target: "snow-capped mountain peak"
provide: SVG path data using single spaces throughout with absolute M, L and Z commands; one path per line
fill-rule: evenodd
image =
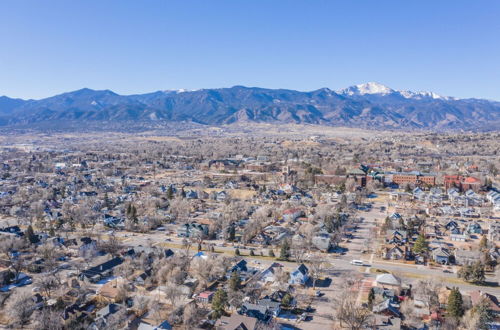
M 420 99 L 425 98 L 445 100 L 453 100 L 457 98 L 455 98 L 442 96 L 433 92 L 425 91 L 416 92 L 408 91 L 399 91 L 399 92 L 403 97 L 408 98 Z
M 361 84 L 345 88 L 339 91 L 339 93 L 349 95 L 356 95 L 375 94 L 379 94 L 383 95 L 390 94 L 396 91 L 384 85 L 374 82 L 369 82 L 367 83 Z
M 163 92 L 166 94 L 179 94 L 187 92 L 193 92 L 198 90 L 196 89 L 173 89 L 171 90 L 164 90 Z

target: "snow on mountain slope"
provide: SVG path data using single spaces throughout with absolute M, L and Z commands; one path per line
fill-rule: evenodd
M 378 94 L 384 95 L 394 93 L 394 90 L 384 85 L 374 82 L 370 82 L 366 83 L 353 86 L 340 90 L 338 94 L 351 95 L 349 96 L 355 95 Z

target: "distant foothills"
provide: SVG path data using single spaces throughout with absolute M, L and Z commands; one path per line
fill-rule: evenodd
M 282 89 L 272 89 L 238 86 L 216 89 L 158 91 L 151 93 L 135 95 L 120 95 L 108 90 L 94 90 L 86 88 L 38 100 L 26 100 L 10 98 L 6 96 L 0 97 L 0 127 L 42 127 L 47 124 L 63 126 L 67 123 L 77 123 L 82 126 L 102 123 L 118 125 L 130 123 L 144 123 L 150 125 L 160 125 L 164 123 L 187 122 L 205 125 L 220 125 L 236 123 L 290 123 L 382 129 L 479 130 L 500 130 L 500 102 L 480 99 L 462 99 L 441 96 L 431 92 L 398 91 L 377 83 L 367 83 L 335 91 L 325 88 L 307 92 Z

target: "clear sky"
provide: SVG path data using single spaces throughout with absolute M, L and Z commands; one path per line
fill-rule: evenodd
M 336 0 L 198 0 L 161 1 L 147 0 L 0 0 L 0 95 L 27 98 L 40 98 L 85 87 L 96 89 L 110 89 L 121 94 L 141 93 L 169 89 L 190 89 L 224 87 L 238 85 L 309 90 L 325 87 L 337 89 L 364 82 L 375 81 L 396 89 L 429 90 L 444 95 L 463 97 L 479 97 L 500 100 L 500 0 L 420 0 L 416 1 Z

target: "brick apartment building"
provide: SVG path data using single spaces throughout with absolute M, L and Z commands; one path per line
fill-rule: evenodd
M 403 186 L 407 184 L 413 184 L 418 185 L 423 184 L 432 186 L 436 184 L 436 176 L 428 174 L 416 173 L 410 172 L 412 173 L 397 173 L 393 174 L 392 178 L 392 182 L 398 184 L 399 186 Z

